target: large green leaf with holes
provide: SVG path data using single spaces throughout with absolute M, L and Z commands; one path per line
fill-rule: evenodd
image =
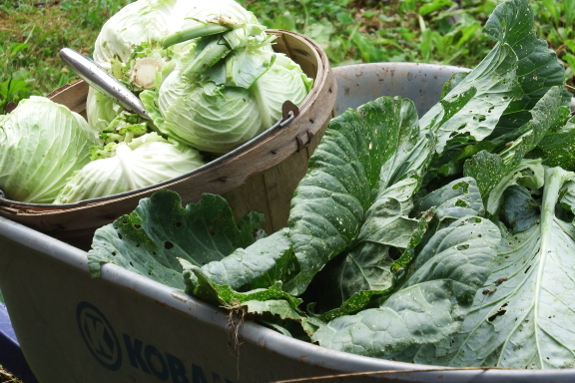
M 140 201 L 139 205 L 132 213 L 122 216 L 112 223 L 97 230 L 88 257 L 90 272 L 95 276 L 99 276 L 101 264 L 114 263 L 120 266 L 173 287 L 185 288 L 180 259 L 199 266 L 223 259 L 238 249 L 250 246 L 256 239 L 256 234 L 263 221 L 262 215 L 258 213 L 250 213 L 237 226 L 227 201 L 221 196 L 207 194 L 196 204 L 190 204 L 183 207 L 179 195 L 166 189 Z
M 413 231 L 417 229 L 417 220 L 407 217 L 412 207 L 411 198 L 418 189 L 424 172 L 433 152 L 433 136 L 420 133 L 416 109 L 410 100 L 382 97 L 363 105 L 356 111 L 351 109 L 331 121 L 325 136 L 310 159 L 308 172 L 297 188 L 292 200 L 289 221 L 289 234 L 301 271 L 285 287 L 294 294 L 302 294 L 316 274 L 333 258 L 354 246 L 358 240 L 389 242 L 389 230 L 395 230 L 395 244 L 404 249 Z
M 404 285 L 387 299 L 379 307 L 361 311 L 357 314 L 339 317 L 322 326 L 313 336 L 313 340 L 326 347 L 368 356 L 392 358 L 395 353 L 408 351 L 427 344 L 432 344 L 452 335 L 459 330 L 467 312 L 471 307 L 475 293 L 488 277 L 500 238 L 499 228 L 487 219 L 475 216 L 468 216 L 454 221 L 448 226 L 438 231 L 429 241 L 418 256 L 415 271 Z
M 476 293 L 473 308 L 465 320 L 459 334 L 448 342 L 442 342 L 433 350 L 433 354 L 446 356 L 444 363 L 453 366 L 492 366 L 535 369 L 548 368 L 573 368 L 575 364 L 575 334 L 572 330 L 575 319 L 575 297 L 572 292 L 575 288 L 575 227 L 572 220 L 566 221 L 561 216 L 574 217 L 575 173 L 558 168 L 546 168 L 544 192 L 540 208 L 529 193 L 522 192 L 526 188 L 513 186 L 507 194 L 503 210 L 507 211 L 510 226 L 520 229 L 514 231 L 502 230 L 503 239 L 491 274 L 482 288 Z M 422 353 L 413 361 L 422 362 L 429 361 L 429 351 Z

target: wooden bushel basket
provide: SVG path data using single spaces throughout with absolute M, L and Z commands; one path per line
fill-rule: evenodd
M 145 188 L 110 196 L 62 205 L 24 203 L 0 198 L 0 215 L 83 249 L 89 248 L 96 229 L 135 209 L 141 198 L 147 197 L 161 189 L 169 189 L 178 193 L 184 204 L 197 202 L 204 193 L 221 194 L 228 200 L 236 218 L 240 219 L 250 211 L 258 211 L 265 215 L 264 229 L 268 234 L 286 226 L 291 198 L 298 183 L 305 174 L 308 160 L 320 140 L 333 113 L 337 87 L 326 54 L 316 42 L 300 34 L 281 30 L 268 30 L 277 36 L 273 50 L 286 54 L 301 66 L 303 71 L 315 81 L 310 93 L 298 107 L 299 113 L 286 125 L 270 129 L 239 148 L 185 175 Z M 86 101 L 88 90 L 87 82 L 79 81 L 57 90 L 47 97 L 85 116 Z

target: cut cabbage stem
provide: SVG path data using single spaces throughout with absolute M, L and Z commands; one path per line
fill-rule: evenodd
M 204 37 L 225 32 L 245 25 L 243 23 L 234 19 L 220 15 L 215 21 L 207 21 L 195 20 L 199 22 L 191 27 L 190 27 L 166 36 L 162 41 L 162 46 L 165 48 L 200 37 Z
M 192 80 L 206 71 L 229 54 L 232 50 L 221 36 L 214 37 L 208 37 L 205 45 L 188 67 L 183 70 L 183 71 L 188 79 Z
M 148 89 L 154 86 L 154 80 L 157 72 L 161 72 L 166 63 L 163 59 L 149 57 L 145 57 L 140 59 L 136 59 L 134 68 L 132 72 L 131 81 L 134 85 L 144 89 Z

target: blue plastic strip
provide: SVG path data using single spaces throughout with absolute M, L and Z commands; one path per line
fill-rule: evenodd
M 0 301 L 0 364 L 10 372 L 25 383 L 38 383 L 38 382 L 28 365 L 21 350 L 15 334 L 5 305 Z

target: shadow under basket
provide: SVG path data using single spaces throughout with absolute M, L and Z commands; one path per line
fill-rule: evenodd
M 286 226 L 289 213 L 290 201 L 297 185 L 306 172 L 308 160 L 323 135 L 334 109 L 337 86 L 326 54 L 316 42 L 300 34 L 281 30 L 268 30 L 277 37 L 274 47 L 275 52 L 284 53 L 297 62 L 308 76 L 314 79 L 313 87 L 303 102 L 293 111 L 288 114 L 284 104 L 284 121 L 289 121 L 285 126 L 277 124 L 242 146 L 182 176 L 148 187 L 110 196 L 61 205 L 26 203 L 0 198 L 0 215 L 83 249 L 90 247 L 95 230 L 134 210 L 141 199 L 161 189 L 168 189 L 176 192 L 181 196 L 183 205 L 199 201 L 203 193 L 211 193 L 223 195 L 229 203 L 237 221 L 252 210 L 265 214 L 264 229 L 268 234 Z M 78 81 L 55 91 L 47 97 L 84 116 L 89 85 L 83 81 Z

